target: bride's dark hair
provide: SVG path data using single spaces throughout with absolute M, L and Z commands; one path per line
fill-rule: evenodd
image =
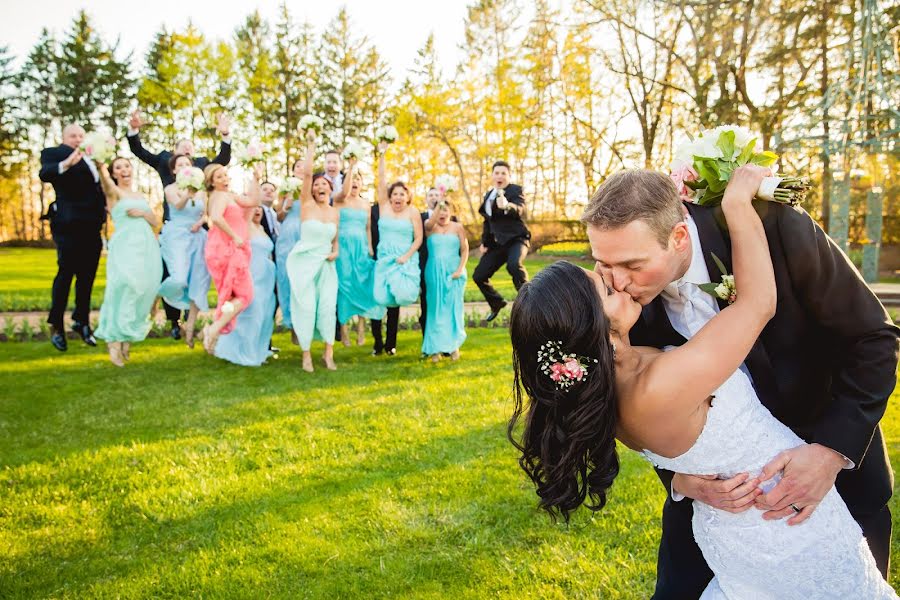
M 564 260 L 546 267 L 520 289 L 511 313 L 510 330 L 513 352 L 515 409 L 508 426 L 508 438 L 521 453 L 519 464 L 536 485 L 541 507 L 555 519 L 560 514 L 567 523 L 571 513 L 583 503 L 591 510 L 600 510 L 606 503 L 607 493 L 619 471 L 619 462 L 616 450 L 617 400 L 615 391 L 614 350 L 609 338 L 609 323 L 594 283 L 580 267 Z M 563 353 L 582 358 L 587 368 L 586 378 L 560 389 L 538 362 L 539 349 L 549 342 L 559 342 Z M 524 413 L 524 427 L 520 441 L 515 438 L 517 423 Z

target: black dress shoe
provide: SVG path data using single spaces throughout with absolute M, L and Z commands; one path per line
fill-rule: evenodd
M 268 350 L 273 353 L 276 354 L 280 352 L 280 348 L 274 346 L 270 344 Z
M 50 340 L 52 345 L 59 351 L 63 352 L 67 351 L 67 341 L 65 335 L 61 332 L 62 330 L 56 328 L 51 326 L 51 333 Z
M 173 340 L 181 340 L 181 327 L 177 322 L 173 324 L 170 334 Z
M 74 331 L 81 337 L 86 344 L 93 347 L 97 347 L 97 342 L 89 325 L 78 322 L 73 322 L 72 329 Z
M 383 348 L 379 347 L 375 347 L 372 352 L 372 356 L 378 356 L 382 354 L 383 352 Z
M 496 308 L 492 308 L 491 313 L 486 317 L 486 322 L 490 322 L 494 320 L 502 309 L 508 305 L 504 302 Z
M 397 352 L 396 348 L 390 348 L 385 350 L 385 353 L 390 356 L 393 356 L 397 354 Z

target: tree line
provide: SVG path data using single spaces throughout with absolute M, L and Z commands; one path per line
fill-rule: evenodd
M 103 40 L 83 11 L 60 39 L 46 29 L 17 68 L 7 48 L 0 46 L 0 239 L 45 239 L 49 233 L 40 218 L 53 193 L 36 179 L 39 148 L 58 143 L 62 124 L 75 121 L 89 129 L 103 127 L 124 139 L 128 112 L 137 104 L 149 120 L 141 133 L 149 147 L 172 147 L 181 136 L 195 140 L 199 152 L 215 152 L 215 116 L 223 110 L 232 114 L 236 141 L 258 139 L 273 148 L 266 173 L 275 180 L 287 175 L 302 146 L 296 123 L 306 114 L 318 114 L 325 122 L 323 147 L 341 148 L 348 139 L 370 141 L 379 125 L 394 124 L 401 137 L 388 153 L 389 176 L 410 182 L 419 201 L 438 175 L 452 174 L 460 184 L 454 194 L 462 220 L 473 222 L 493 159 L 506 158 L 525 190 L 531 219 L 565 220 L 577 218 L 590 193 L 610 172 L 629 167 L 667 168 L 675 146 L 688 134 L 729 122 L 743 125 L 760 134 L 760 146 L 782 154 L 781 170 L 808 173 L 817 184 L 805 208 L 827 223 L 834 177 L 853 177 L 851 216 L 858 222 L 865 209 L 865 180 L 884 189 L 887 241 L 897 241 L 900 225 L 891 221 L 898 199 L 896 142 L 872 151 L 839 152 L 864 108 L 874 136 L 896 126 L 883 102 L 900 93 L 896 56 L 880 65 L 883 86 L 869 94 L 834 93 L 860 81 L 864 68 L 855 46 L 864 42 L 859 20 L 866 0 L 773 0 L 769 2 L 718 0 L 564 0 L 473 0 L 467 7 L 458 65 L 441 65 L 432 35 L 419 50 L 411 70 L 395 74 L 348 10 L 342 7 L 325 28 L 295 19 L 284 2 L 271 22 L 255 11 L 245 17 L 229 39 L 209 40 L 195 23 L 158 31 L 144 57 L 136 57 L 118 40 Z M 896 48 L 900 7 L 891 2 L 878 4 L 881 17 L 875 41 Z M 140 181 L 143 189 L 158 197 L 156 180 L 146 171 Z

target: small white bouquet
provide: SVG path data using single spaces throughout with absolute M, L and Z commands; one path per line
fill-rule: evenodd
M 309 114 L 301 118 L 298 123 L 298 130 L 305 132 L 308 131 L 312 131 L 318 134 L 324 129 L 324 120 L 316 115 Z
M 80 147 L 81 152 L 96 163 L 107 163 L 116 157 L 118 144 L 113 136 L 106 132 L 98 131 L 94 131 L 86 134 Z
M 179 169 L 176 175 L 176 184 L 179 189 L 193 191 L 195 192 L 204 189 L 204 172 L 199 168 L 191 166 Z
M 280 194 L 290 197 L 295 200 L 298 199 L 302 183 L 300 179 L 293 176 L 288 176 L 282 183 L 278 190 Z
M 375 137 L 378 142 L 385 142 L 389 144 L 394 143 L 398 137 L 398 132 L 394 126 L 389 125 L 377 128 L 375 132 Z
M 682 199 L 702 205 L 715 205 L 721 202 L 726 187 L 735 169 L 749 163 L 765 167 L 772 166 L 779 156 L 771 151 L 755 152 L 756 139 L 748 130 L 732 125 L 724 125 L 711 130 L 705 130 L 695 139 L 677 147 L 675 153 L 676 157 L 671 166 L 670 173 Z M 768 177 L 763 180 L 756 195 L 758 199 L 796 205 L 802 201 L 810 187 L 809 179 L 802 177 Z
M 455 178 L 450 175 L 445 174 L 437 177 L 435 181 L 435 188 L 443 195 L 452 192 L 456 190 L 457 182 Z
M 344 159 L 348 160 L 354 158 L 359 159 L 365 155 L 365 150 L 360 142 L 349 138 L 347 141 L 342 155 Z
M 237 161 L 244 166 L 251 166 L 256 163 L 265 161 L 269 152 L 267 145 L 255 140 L 243 146 L 238 146 L 234 151 Z

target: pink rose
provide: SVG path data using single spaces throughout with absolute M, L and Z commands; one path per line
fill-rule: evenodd
M 672 165 L 672 169 L 670 176 L 674 183 L 682 200 L 691 201 L 693 191 L 683 182 L 694 182 L 698 180 L 699 176 L 695 169 L 689 164 L 679 160 L 675 160 Z
M 85 154 L 89 156 L 92 156 L 93 154 L 93 146 L 91 145 L 89 145 L 85 147 Z
M 573 358 L 566 361 L 565 365 L 565 369 L 571 378 L 580 379 L 582 372 L 581 366 L 578 361 Z

